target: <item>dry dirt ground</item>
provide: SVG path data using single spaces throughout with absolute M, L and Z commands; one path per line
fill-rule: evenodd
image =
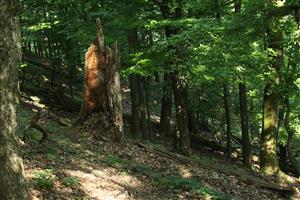
M 180 162 L 180 161 L 155 154 L 147 151 L 129 141 L 127 144 L 118 144 L 103 140 L 96 141 L 93 137 L 93 133 L 79 127 L 75 128 L 62 128 L 58 131 L 52 132 L 48 141 L 43 144 L 39 144 L 34 142 L 29 142 L 23 146 L 23 155 L 25 158 L 25 169 L 26 177 L 29 183 L 30 190 L 35 199 L 66 199 L 90 200 L 139 199 L 143 200 L 150 199 L 254 199 L 260 200 L 265 199 L 288 199 L 287 195 L 244 183 L 234 176 L 230 176 L 207 169 L 203 168 L 197 164 Z M 212 165 L 224 165 L 224 167 L 235 166 L 229 162 L 223 161 L 204 155 L 199 159 L 205 159 Z

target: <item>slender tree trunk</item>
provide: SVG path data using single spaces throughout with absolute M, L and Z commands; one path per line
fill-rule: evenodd
M 144 81 L 143 82 L 144 77 L 140 76 L 138 76 L 138 85 L 139 97 L 139 101 L 140 117 L 140 124 L 142 132 L 143 138 L 143 139 L 147 140 L 151 139 L 149 137 L 149 131 L 147 117 L 147 109 L 146 96 L 145 92 Z
M 245 165 L 249 167 L 251 166 L 251 144 L 249 134 L 249 127 L 248 123 L 249 119 L 248 116 L 247 101 L 246 84 L 241 82 L 240 84 L 239 82 L 239 90 L 240 110 L 241 125 L 242 135 L 243 155 L 243 159 L 244 165 Z M 241 0 L 236 0 L 234 1 L 235 7 L 235 11 L 238 15 L 241 11 L 242 4 Z
M 289 98 L 290 97 L 286 96 L 285 103 L 286 108 L 286 112 L 284 122 L 284 126 L 286 130 L 288 135 L 287 142 L 287 156 L 289 160 L 292 160 L 292 141 L 294 133 L 291 127 L 290 126 L 289 122 L 290 114 L 290 107 Z
M 278 146 L 279 146 L 280 155 L 279 160 L 279 166 L 282 171 L 287 171 L 287 150 L 286 145 L 284 145 L 280 143 Z
M 171 77 L 169 72 L 165 72 L 164 76 L 163 85 L 163 95 L 161 107 L 160 126 L 160 130 L 163 135 L 169 135 L 171 129 L 171 125 L 172 105 L 172 84 Z M 166 38 L 168 38 L 172 37 L 173 34 L 177 34 L 178 31 L 173 29 L 169 26 L 168 26 L 166 27 L 165 28 L 165 34 Z M 164 10 L 167 8 L 161 10 L 165 18 L 168 17 L 167 13 L 171 11 Z M 169 65 L 170 64 L 172 63 L 168 61 Z
M 131 99 L 131 131 L 134 136 L 139 137 L 143 136 L 140 123 L 141 113 L 140 105 L 139 88 L 140 84 L 139 79 L 137 74 L 130 74 L 129 77 L 129 83 Z M 128 43 L 129 49 L 129 54 L 133 54 L 137 52 L 139 44 L 138 43 L 138 33 L 136 29 L 132 29 L 128 31 L 127 36 Z
M 280 139 L 280 127 L 284 127 L 284 121 L 286 112 L 286 108 L 285 105 L 282 105 L 282 109 L 279 109 L 278 120 L 278 126 L 276 136 L 276 143 L 279 148 L 279 166 L 282 171 L 286 171 L 287 159 L 287 152 L 286 144 L 283 144 L 282 141 L 278 140 Z
M 243 160 L 245 165 L 249 167 L 251 164 L 251 146 L 249 134 L 248 117 L 247 101 L 246 92 L 246 85 L 243 83 L 239 83 L 239 89 L 240 107 L 240 112 L 241 124 L 242 136 L 243 154 Z
M 151 139 L 152 135 L 151 117 L 151 113 L 150 109 L 149 100 L 150 96 L 149 91 L 151 82 L 149 77 L 144 77 L 144 82 L 145 96 L 147 112 L 147 125 L 148 129 L 149 139 Z
M 138 88 L 138 84 L 137 75 L 133 74 L 129 75 L 130 94 L 131 96 L 131 131 L 134 136 L 139 137 L 141 136 L 140 121 L 139 123 L 140 117 L 139 99 Z
M 16 132 L 17 128 L 16 115 L 16 104 L 18 100 L 18 79 L 16 75 L 21 62 L 21 41 L 19 25 L 19 21 L 17 16 L 18 12 L 18 1 L 14 0 L 9 1 L 5 0 L 0 0 L 0 69 L 0 123 L 0 200 L 25 200 L 30 199 L 26 186 L 24 176 L 23 162 L 18 153 L 17 146 L 17 139 Z
M 161 107 L 160 126 L 160 130 L 163 135 L 169 135 L 170 131 L 171 116 L 172 106 L 172 92 L 170 75 L 166 73 L 165 75 L 164 73 L 164 78 L 163 95 Z
M 226 122 L 226 136 L 227 154 L 229 158 L 231 158 L 232 152 L 232 138 L 231 127 L 230 112 L 229 101 L 228 99 L 229 93 L 227 84 L 223 84 L 223 94 L 224 106 Z

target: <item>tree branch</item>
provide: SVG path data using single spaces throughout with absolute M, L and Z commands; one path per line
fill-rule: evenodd
M 299 5 L 295 4 L 290 4 L 292 5 L 287 5 L 279 7 L 276 7 L 271 10 L 270 11 L 267 16 L 270 18 L 275 17 L 282 17 L 290 14 L 294 14 L 292 13 L 299 9 Z

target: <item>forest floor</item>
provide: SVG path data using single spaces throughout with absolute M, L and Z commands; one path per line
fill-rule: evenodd
M 21 147 L 24 159 L 26 179 L 34 199 L 91 200 L 136 199 L 146 200 L 161 199 L 239 199 L 247 200 L 278 199 L 290 199 L 287 193 L 274 191 L 250 184 L 239 176 L 221 172 L 214 167 L 224 168 L 227 172 L 234 171 L 246 176 L 252 176 L 258 178 L 255 174 L 237 164 L 208 152 L 197 151 L 192 158 L 201 162 L 186 162 L 170 157 L 157 154 L 139 146 L 135 140 L 128 140 L 126 144 L 117 144 L 105 139 L 101 140 L 95 140 L 91 131 L 82 127 L 65 127 L 56 122 L 49 122 L 45 126 L 50 133 L 49 140 L 41 144 L 37 142 L 41 134 L 33 130 L 29 133 L 32 138 Z M 19 133 L 21 133 L 28 120 L 33 114 L 31 106 L 23 102 L 19 112 Z M 161 145 L 148 144 L 148 146 L 164 149 Z M 206 167 L 211 165 L 213 169 Z

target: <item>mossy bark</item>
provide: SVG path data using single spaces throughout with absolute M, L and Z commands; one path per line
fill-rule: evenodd
M 273 78 L 269 80 L 265 88 L 264 94 L 263 115 L 263 126 L 261 137 L 260 167 L 262 172 L 268 175 L 276 175 L 279 171 L 279 164 L 278 159 L 276 153 L 276 143 L 277 139 L 276 137 L 278 129 L 278 110 L 280 75 L 280 67 L 283 61 L 283 50 L 282 45 L 283 37 L 282 32 L 276 24 L 278 23 L 278 19 L 271 17 L 267 21 L 267 47 L 273 50 L 275 53 L 270 53 L 269 58 L 270 56 L 269 68 L 274 76 Z M 273 1 L 275 7 L 277 1 Z
M 16 105 L 18 97 L 18 79 L 16 75 L 18 72 L 18 66 L 20 66 L 21 58 L 21 49 L 19 23 L 17 16 L 18 12 L 18 1 L 14 0 L 9 1 L 5 0 L 0 0 L 0 69 L 0 200 L 23 200 L 30 199 L 26 186 L 24 176 L 23 162 L 18 153 L 17 146 L 16 129 L 17 125 L 16 118 Z
M 271 92 L 268 86 L 265 90 L 264 101 L 263 126 L 261 137 L 260 165 L 261 169 L 261 171 L 266 174 L 269 175 L 273 175 L 278 173 L 279 171 L 279 166 L 278 159 L 276 153 L 276 136 L 278 125 L 278 118 L 277 114 L 278 102 L 278 95 L 275 93 L 271 93 Z

